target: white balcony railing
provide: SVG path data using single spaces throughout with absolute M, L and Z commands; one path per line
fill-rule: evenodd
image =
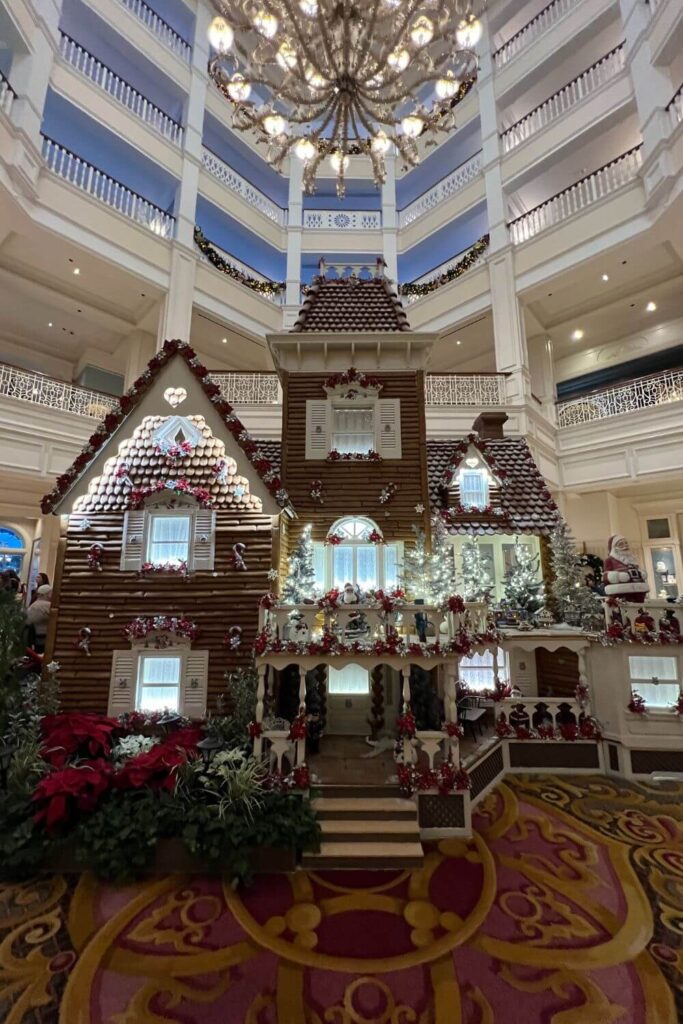
M 558 403 L 557 407 L 558 427 L 563 428 L 570 427 L 606 418 L 683 400 L 683 369 L 678 370 L 669 370 L 649 376 L 632 380 L 620 385 L 595 392 L 564 402 Z
M 235 406 L 248 405 L 258 405 L 265 406 L 282 404 L 282 390 L 276 373 L 220 372 L 211 371 L 211 379 L 218 384 L 225 399 Z
M 211 241 L 210 244 L 212 249 L 228 263 L 232 265 L 240 273 L 258 282 L 266 284 L 272 283 L 269 278 L 261 274 L 253 268 Z M 284 302 L 284 292 L 273 293 L 269 292 L 259 292 L 255 291 L 255 293 L 277 305 L 282 305 Z M 207 256 L 200 251 L 199 258 L 201 262 L 211 263 Z
M 115 397 L 90 390 L 31 371 L 21 369 L 8 364 L 0 364 L 0 395 L 19 400 L 95 419 L 101 419 L 119 403 Z
M 553 0 L 545 8 L 499 48 L 494 54 L 496 68 L 501 69 L 544 32 L 554 24 L 577 4 L 580 0 Z
M 89 195 L 134 221 L 149 228 L 153 233 L 165 238 L 173 236 L 175 221 L 174 217 L 88 162 L 84 160 L 50 138 L 43 136 L 43 157 L 48 168 L 55 174 Z
M 506 378 L 504 374 L 427 374 L 425 378 L 425 405 L 446 407 L 453 406 L 501 406 L 506 404 Z
M 6 77 L 5 77 L 0 70 L 0 111 L 9 116 L 10 111 L 15 97 L 15 93 Z
M 477 177 L 481 171 L 481 161 L 482 155 L 480 151 L 458 167 L 401 211 L 398 216 L 399 227 L 404 228 L 450 198 Z
M 248 204 L 258 210 L 275 223 L 282 226 L 286 225 L 286 211 L 279 207 L 265 195 L 209 149 L 203 146 L 202 155 L 202 163 L 204 168 L 233 192 L 238 195 Z
M 507 129 L 501 135 L 504 152 L 510 151 L 533 136 L 611 80 L 624 68 L 624 44 L 622 43 L 530 112 Z
M 173 143 L 180 144 L 183 130 L 180 124 L 173 119 L 134 88 L 67 35 L 61 32 L 60 45 L 60 52 L 65 61 L 140 119 Z
M 509 227 L 511 239 L 514 244 L 519 244 L 537 235 L 548 228 L 558 224 L 616 191 L 636 178 L 642 161 L 641 146 L 638 146 L 602 167 L 510 223 Z
M 304 229 L 321 230 L 376 230 L 381 229 L 381 213 L 377 211 L 361 211 L 345 210 L 341 211 L 327 210 L 304 210 L 303 215 L 303 225 Z
M 158 38 L 173 52 L 186 62 L 190 62 L 191 52 L 191 46 L 166 22 L 142 0 L 119 0 L 122 4 L 136 17 Z
M 683 86 L 682 84 L 667 107 L 671 122 L 672 129 L 676 128 L 678 124 L 683 123 Z

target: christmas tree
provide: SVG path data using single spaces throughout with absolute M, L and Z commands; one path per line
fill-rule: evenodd
M 585 627 L 590 626 L 595 618 L 602 619 L 602 605 L 599 597 L 585 584 L 586 566 L 577 552 L 574 540 L 565 521 L 559 518 L 551 535 L 551 566 L 554 574 L 553 593 L 557 607 L 556 612 L 559 621 L 572 622 Z
M 490 562 L 485 557 L 482 552 L 477 539 L 473 534 L 463 543 L 462 554 L 461 593 L 465 601 L 475 601 L 488 600 L 494 585 L 494 581 L 490 571 Z
M 521 543 L 516 537 L 514 548 L 514 558 L 512 567 L 507 573 L 505 579 L 505 597 L 512 607 L 520 612 L 526 617 L 531 617 L 543 606 L 543 583 L 538 578 L 539 556 L 534 554 L 530 544 Z
M 288 573 L 282 588 L 282 598 L 285 603 L 292 604 L 300 603 L 313 596 L 316 590 L 313 554 L 313 543 L 311 537 L 312 525 L 307 525 L 301 534 L 292 553 L 289 558 Z
M 414 525 L 415 543 L 412 548 L 406 549 L 402 569 L 402 582 L 411 597 L 428 603 L 439 604 L 456 591 L 453 551 L 446 529 L 440 517 L 436 517 L 432 524 L 432 543 L 431 552 L 427 552 L 425 531 L 421 527 Z

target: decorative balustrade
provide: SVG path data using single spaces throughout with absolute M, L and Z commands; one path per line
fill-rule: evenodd
M 225 399 L 235 406 L 250 405 L 282 405 L 282 391 L 278 377 L 276 373 L 218 372 L 211 372 L 212 381 L 218 384 Z
M 670 118 L 672 129 L 676 128 L 678 124 L 683 123 L 683 85 L 681 85 L 677 92 L 669 103 L 666 108 Z
M 683 369 L 675 369 L 632 380 L 620 385 L 587 394 L 578 398 L 558 403 L 557 408 L 558 427 L 563 428 L 575 426 L 610 417 L 683 400 Z
M 217 267 L 222 272 L 240 283 L 245 284 L 245 280 L 266 285 L 274 285 L 274 282 L 214 243 L 206 240 L 211 250 L 217 257 L 232 269 L 230 272 Z M 284 301 L 284 291 L 260 291 L 254 288 L 255 293 L 277 305 L 282 305 Z M 206 253 L 200 249 L 199 256 L 200 261 L 215 265 Z
M 80 387 L 70 383 L 54 379 L 39 373 L 18 368 L 8 364 L 0 364 L 0 395 L 15 399 L 96 419 L 101 419 L 118 404 L 118 400 L 114 397 Z
M 535 236 L 543 231 L 569 218 L 616 191 L 636 178 L 642 161 L 642 145 L 639 145 L 579 181 L 508 224 L 512 243 L 519 244 Z
M 120 0 L 123 6 L 127 9 L 136 17 L 173 52 L 186 62 L 190 62 L 191 54 L 191 46 L 166 22 L 150 7 L 142 0 Z
M 382 228 L 381 213 L 377 211 L 362 211 L 342 210 L 303 210 L 303 228 L 314 230 L 377 230 Z
M 510 151 L 533 136 L 579 103 L 587 96 L 591 95 L 621 72 L 625 66 L 624 47 L 622 43 L 507 129 L 501 135 L 504 152 Z
M 501 69 L 544 32 L 577 5 L 580 0 L 553 0 L 548 5 L 500 47 L 494 54 L 494 60 L 496 68 Z
M 202 164 L 205 169 L 251 206 L 258 210 L 275 223 L 282 226 L 286 225 L 286 211 L 279 207 L 265 195 L 209 149 L 204 147 L 202 151 Z
M 481 173 L 481 165 L 482 154 L 481 150 L 462 164 L 398 213 L 399 228 L 404 228 L 433 209 L 441 203 L 446 201 L 472 181 Z
M 182 126 L 145 97 L 133 87 L 62 31 L 60 35 L 60 53 L 66 62 L 139 118 L 173 143 L 180 144 L 182 137 Z
M 482 407 L 506 405 L 506 374 L 491 374 L 427 374 L 425 380 L 425 401 L 428 406 L 478 406 Z
M 0 110 L 7 115 L 9 115 L 12 105 L 16 95 L 5 75 L 0 70 Z
M 622 625 L 625 630 L 632 630 L 637 634 L 640 630 L 636 622 L 642 611 L 654 621 L 654 627 L 646 631 L 652 633 L 659 632 L 659 624 L 666 611 L 678 612 L 680 607 L 673 604 L 663 598 L 647 597 L 641 602 L 631 602 L 619 600 L 618 605 L 610 605 L 606 599 L 603 603 L 606 629 L 609 629 L 615 622 Z M 640 631 L 645 632 L 644 627 Z
M 49 170 L 72 185 L 139 224 L 144 225 L 157 235 L 167 238 L 173 236 L 175 218 L 98 168 L 81 158 L 53 140 L 43 135 L 43 157 Z
M 545 726 L 551 726 L 556 729 L 569 725 L 577 725 L 588 712 L 587 708 L 583 708 L 574 697 L 535 697 L 512 697 L 504 699 L 498 703 L 498 714 L 503 713 L 508 724 L 514 729 L 518 728 L 536 730 Z
M 487 233 L 469 247 L 443 263 L 410 282 L 399 285 L 398 292 L 404 305 L 408 305 L 431 292 L 450 283 L 467 271 L 481 259 L 489 247 L 489 237 Z

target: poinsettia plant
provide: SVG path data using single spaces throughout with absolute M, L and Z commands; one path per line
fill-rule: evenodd
M 380 454 L 374 450 L 370 450 L 366 452 L 340 452 L 336 449 L 331 449 L 326 456 L 326 461 L 331 463 L 342 462 L 366 462 L 377 463 L 382 461 Z
M 304 740 L 308 732 L 305 706 L 301 706 L 297 715 L 291 722 L 288 737 L 292 741 Z
M 338 609 L 342 595 L 341 591 L 337 588 L 332 588 L 319 598 L 317 604 L 320 609 L 328 613 L 333 612 Z
M 370 603 L 381 610 L 385 614 L 390 614 L 405 603 L 405 591 L 400 588 L 396 588 L 386 591 L 382 589 L 373 590 L 370 594 Z
M 66 765 L 44 776 L 38 783 L 32 797 L 32 802 L 34 810 L 33 819 L 37 824 L 42 824 L 50 834 L 68 824 L 81 812 L 91 812 L 97 807 L 105 793 L 109 790 L 113 776 L 113 766 L 103 759 L 81 761 L 76 765 Z
M 465 610 L 465 600 L 459 595 L 451 595 L 445 600 L 440 609 L 441 610 L 450 612 L 456 614 L 462 614 Z
M 41 719 L 40 726 L 42 744 L 40 750 L 42 758 L 54 767 L 62 767 L 69 759 L 80 758 L 99 758 L 110 754 L 116 737 L 122 730 L 118 720 L 87 712 L 72 712 L 45 716 Z
M 456 739 L 464 737 L 464 729 L 458 722 L 445 721 L 442 726 L 442 729 L 450 739 Z
M 409 705 L 404 705 L 402 712 L 397 719 L 397 727 L 399 736 L 404 737 L 411 738 L 415 736 L 417 730 L 415 717 Z

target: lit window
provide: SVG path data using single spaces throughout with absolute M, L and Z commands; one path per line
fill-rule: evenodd
M 347 581 L 357 586 L 363 591 L 384 587 L 395 587 L 398 583 L 398 548 L 396 544 L 373 544 L 368 538 L 373 531 L 378 532 L 378 527 L 372 520 L 360 517 L 350 517 L 336 522 L 329 532 L 343 538 L 339 545 L 314 545 L 314 564 L 316 575 L 316 584 L 325 590 L 333 587 L 341 589 Z
M 486 473 L 481 470 L 463 469 L 459 476 L 460 503 L 465 507 L 482 508 L 487 507 L 489 500 L 489 494 L 488 479 Z
M 373 407 L 355 408 L 344 407 L 333 407 L 333 432 L 331 448 L 343 453 L 358 454 L 367 453 L 375 447 L 374 425 L 374 411 Z
M 0 569 L 12 569 L 19 573 L 21 572 L 25 548 L 24 542 L 22 538 L 16 531 L 4 526 L 0 526 Z
M 460 681 L 470 690 L 477 692 L 493 689 L 495 684 L 493 668 L 493 653 L 490 649 L 480 654 L 476 653 L 466 658 L 461 658 L 459 669 Z M 501 680 L 509 677 L 507 654 L 500 647 L 498 653 L 498 673 Z
M 181 655 L 170 655 L 144 654 L 139 658 L 138 673 L 138 697 L 136 704 L 137 710 L 152 711 L 160 711 L 167 710 L 177 712 L 179 708 L 181 668 Z
M 349 695 L 356 694 L 367 694 L 369 690 L 369 675 L 367 669 L 354 665 L 349 665 L 339 669 L 331 667 L 328 670 L 328 693 Z
M 150 518 L 149 535 L 147 550 L 147 560 L 155 565 L 178 565 L 189 560 L 189 551 L 192 516 L 185 515 L 152 514 Z
M 650 707 L 668 708 L 677 701 L 680 693 L 680 685 L 678 677 L 678 665 L 677 658 L 664 656 L 629 656 L 629 671 L 632 689 L 636 690 Z

